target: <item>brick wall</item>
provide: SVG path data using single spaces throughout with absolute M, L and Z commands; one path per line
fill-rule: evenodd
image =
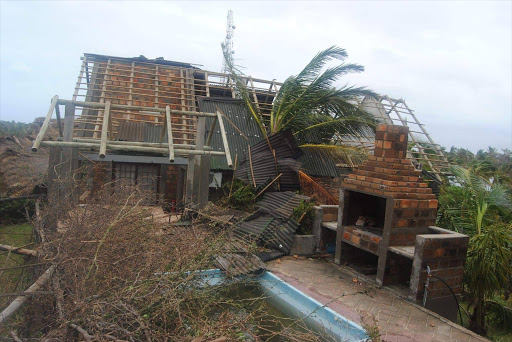
M 360 230 L 354 227 L 346 226 L 343 232 L 342 240 L 344 240 L 350 243 L 355 246 L 373 254 L 378 254 L 379 249 L 379 245 L 382 239 L 381 237 L 366 231 Z
M 469 237 L 461 234 L 456 233 L 437 227 L 429 227 L 430 232 L 435 234 L 418 235 L 416 239 L 415 252 L 410 286 L 412 295 L 416 299 L 422 298 L 424 291 L 424 287 L 427 276 L 427 265 L 431 268 L 432 274 L 441 278 L 451 287 L 455 294 L 460 294 L 462 291 L 462 283 L 466 256 Z M 440 281 L 431 277 L 428 295 L 428 298 L 437 298 L 447 296 L 452 296 L 450 290 Z
M 178 201 L 177 197 L 180 166 L 174 165 L 168 165 L 167 167 L 165 191 L 164 196 L 167 201 L 171 201 L 174 200 Z
M 374 156 L 370 156 L 364 164 L 354 169 L 354 173 L 349 175 L 342 184 L 349 190 L 364 191 L 380 195 L 393 197 L 394 207 L 391 225 L 392 229 L 426 227 L 435 225 L 437 212 L 438 201 L 426 182 L 423 182 L 419 172 L 406 157 L 408 137 L 408 127 L 404 126 L 388 125 L 382 124 L 377 127 Z M 416 233 L 412 230 L 408 233 L 398 229 L 390 238 L 389 245 L 414 245 Z

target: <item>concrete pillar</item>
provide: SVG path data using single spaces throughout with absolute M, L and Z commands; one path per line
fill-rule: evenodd
M 323 211 L 322 207 L 318 206 L 313 206 L 314 217 L 312 231 L 313 234 L 315 238 L 315 252 L 319 252 L 319 244 L 321 239 L 321 235 L 323 216 Z
M 197 208 L 202 208 L 208 203 L 208 190 L 210 166 L 210 156 L 188 155 L 187 179 L 186 182 L 186 203 L 191 206 Z M 197 132 L 195 145 L 197 149 L 203 149 L 205 143 L 206 121 L 206 117 L 199 117 L 197 121 Z

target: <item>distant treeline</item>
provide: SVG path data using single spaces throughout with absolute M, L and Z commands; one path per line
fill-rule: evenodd
M 31 124 L 19 122 L 11 121 L 1 121 L 0 119 L 0 136 L 24 136 L 31 125 Z

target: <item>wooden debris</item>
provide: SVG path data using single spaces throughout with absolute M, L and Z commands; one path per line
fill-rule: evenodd
M 23 303 L 27 300 L 29 296 L 23 295 L 24 296 L 19 296 L 15 298 L 11 304 L 0 313 L 0 326 L 4 324 L 6 320 L 20 308 Z M 53 265 L 40 276 L 25 292 L 26 293 L 36 292 L 37 291 L 48 282 L 54 272 L 56 268 L 56 265 Z
M 37 251 L 23 248 L 21 247 L 17 247 L 6 245 L 0 244 L 0 250 L 2 250 L 17 254 L 32 256 L 36 257 L 37 255 Z
M 11 330 L 9 333 L 11 337 L 12 337 L 15 342 L 21 342 L 23 341 L 19 338 L 14 330 Z
M 88 341 L 88 342 L 93 340 L 94 336 L 91 335 L 85 330 L 79 326 L 75 324 L 70 324 L 69 326 L 72 328 L 76 329 L 77 331 L 81 333 L 85 340 Z

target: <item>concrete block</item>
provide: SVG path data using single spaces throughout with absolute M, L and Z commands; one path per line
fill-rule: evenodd
M 290 251 L 290 255 L 310 255 L 314 254 L 316 246 L 316 240 L 314 235 L 294 235 L 294 241 Z

